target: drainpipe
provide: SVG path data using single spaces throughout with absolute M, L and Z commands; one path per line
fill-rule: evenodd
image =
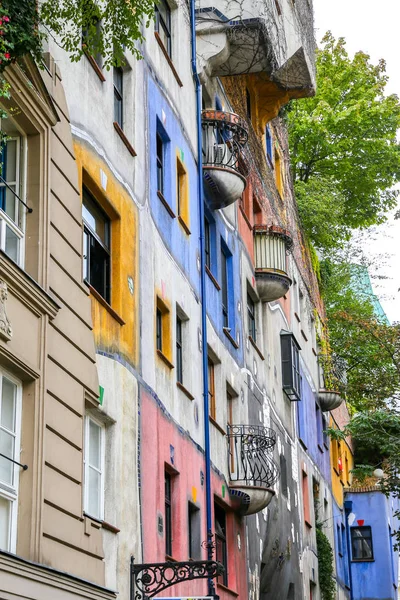
M 352 512 L 352 508 L 353 502 L 348 500 L 344 502 L 345 518 L 346 539 L 347 545 L 348 566 L 349 574 L 350 598 L 350 600 L 354 600 L 353 592 L 352 577 L 351 560 L 350 536 L 348 519 L 351 512 Z
M 201 84 L 197 70 L 196 57 L 195 7 L 195 0 L 190 0 L 191 42 L 191 64 L 196 93 L 197 122 L 198 184 L 198 197 L 200 228 L 200 262 L 201 296 L 201 313 L 202 347 L 203 393 L 204 425 L 205 467 L 206 518 L 207 534 L 207 560 L 213 560 L 212 518 L 211 473 L 210 450 L 209 409 L 208 370 L 207 337 L 206 288 L 205 269 L 205 246 L 204 223 L 204 199 L 203 176 L 202 143 L 202 132 L 201 111 L 202 107 Z M 208 596 L 215 596 L 215 589 L 213 580 L 208 578 Z

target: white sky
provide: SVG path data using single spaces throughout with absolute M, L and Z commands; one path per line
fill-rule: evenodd
M 346 38 L 348 53 L 353 54 L 360 49 L 370 55 L 375 65 L 381 57 L 386 60 L 389 79 L 388 92 L 400 95 L 400 55 L 399 46 L 400 0 L 336 0 L 330 2 L 326 0 L 314 0 L 316 36 L 318 44 L 327 30 L 331 30 L 335 37 L 342 37 Z M 381 226 L 366 243 L 366 251 L 371 257 L 385 255 L 384 265 L 379 268 L 379 274 L 389 278 L 385 280 L 373 280 L 373 286 L 389 319 L 393 321 L 400 321 L 400 220 L 396 221 L 391 217 L 389 225 Z M 378 263 L 383 262 L 377 258 Z

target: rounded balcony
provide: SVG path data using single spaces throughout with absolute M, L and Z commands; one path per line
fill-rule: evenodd
M 212 210 L 220 209 L 230 205 L 240 198 L 246 186 L 246 178 L 247 172 L 244 151 L 248 137 L 247 125 L 238 115 L 218 110 L 210 109 L 202 111 L 203 159 L 203 176 L 207 197 Z
M 255 273 L 258 293 L 262 302 L 270 302 L 278 299 L 284 296 L 290 288 L 292 282 L 286 271 L 286 256 L 291 250 L 293 246 L 293 242 L 290 234 L 285 230 L 277 226 L 255 225 L 253 230 L 254 236 L 254 247 Z
M 228 464 L 230 480 L 229 487 L 230 498 L 237 500 L 237 511 L 243 515 L 249 515 L 263 510 L 270 502 L 275 493 L 272 487 L 279 475 L 279 470 L 272 457 L 272 452 L 276 442 L 276 433 L 272 430 L 259 425 L 229 425 L 228 430 Z
M 324 412 L 328 412 L 337 408 L 342 404 L 343 400 L 340 392 L 332 390 L 320 389 L 318 393 L 318 398 L 321 410 Z

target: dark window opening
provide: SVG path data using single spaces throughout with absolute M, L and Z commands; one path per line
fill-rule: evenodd
M 183 357 L 182 334 L 182 321 L 177 315 L 176 324 L 176 367 L 177 381 L 183 384 Z
M 155 31 L 157 31 L 166 50 L 169 57 L 171 58 L 172 54 L 171 33 L 171 11 L 166 1 L 167 0 L 159 0 L 155 5 Z
M 164 144 L 161 135 L 157 132 L 156 141 L 157 163 L 157 189 L 162 195 L 164 192 Z
M 113 72 L 114 99 L 114 120 L 123 130 L 123 72 L 122 68 L 114 67 Z
M 87 189 L 83 186 L 83 194 L 82 213 L 84 228 L 83 253 L 83 278 L 87 282 L 108 302 L 110 302 L 110 221 L 108 217 L 98 205 L 95 199 Z
M 373 556 L 372 533 L 370 526 L 363 526 L 361 527 L 353 527 L 350 529 L 351 533 L 352 560 L 355 561 L 373 560 L 374 556 Z
M 282 495 L 286 497 L 287 497 L 288 492 L 287 471 L 287 464 L 285 456 L 282 453 L 280 456 L 280 465 L 281 479 L 281 483 Z
M 199 560 L 201 557 L 201 527 L 200 510 L 193 504 L 190 501 L 188 504 L 188 541 L 189 559 L 194 560 Z
M 256 342 L 256 329 L 255 308 L 255 304 L 253 300 L 250 295 L 251 294 L 247 294 L 247 306 L 248 326 L 249 336 L 254 340 L 252 341 Z
M 216 421 L 216 409 L 215 388 L 215 380 L 214 365 L 211 359 L 208 357 L 208 385 L 209 407 L 209 415 Z
M 211 246 L 210 227 L 210 223 L 206 217 L 205 219 L 204 225 L 205 245 L 205 264 L 210 271 L 211 269 Z
M 220 562 L 225 568 L 224 574 L 218 577 L 218 582 L 226 586 L 228 585 L 227 560 L 227 547 L 226 524 L 226 514 L 222 507 L 215 503 L 214 506 L 215 530 L 216 558 L 217 562 Z
M 157 307 L 156 314 L 156 346 L 158 351 L 162 352 L 163 345 L 162 340 L 162 314 L 161 310 Z
M 246 113 L 249 120 L 251 120 L 251 98 L 249 90 L 246 87 Z
M 228 298 L 228 272 L 227 257 L 223 249 L 221 249 L 221 287 L 222 309 L 223 327 L 229 328 Z
M 267 123 L 265 132 L 266 140 L 266 152 L 267 158 L 272 167 L 273 163 L 273 151 L 272 136 L 270 127 Z
M 172 479 L 171 475 L 167 472 L 165 472 L 165 551 L 167 556 L 172 556 Z

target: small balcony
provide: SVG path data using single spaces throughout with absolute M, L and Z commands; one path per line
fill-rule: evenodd
M 272 452 L 276 442 L 276 434 L 273 430 L 257 425 L 229 425 L 228 430 L 228 464 L 230 480 L 229 487 L 230 496 L 238 501 L 238 511 L 243 515 L 249 515 L 260 511 L 268 505 L 275 493 L 272 487 L 279 475 L 279 470 L 272 457 Z
M 236 114 L 211 109 L 202 111 L 203 159 L 203 177 L 208 199 L 212 210 L 220 209 L 230 205 L 240 198 L 246 186 L 246 180 L 247 172 L 244 151 L 248 138 L 247 124 Z
M 270 302 L 278 299 L 284 296 L 287 292 L 292 283 L 290 278 L 287 273 L 286 256 L 292 250 L 293 242 L 290 234 L 285 230 L 277 226 L 255 225 L 253 230 L 254 236 L 254 247 L 255 273 L 257 285 L 257 291 L 262 302 Z

